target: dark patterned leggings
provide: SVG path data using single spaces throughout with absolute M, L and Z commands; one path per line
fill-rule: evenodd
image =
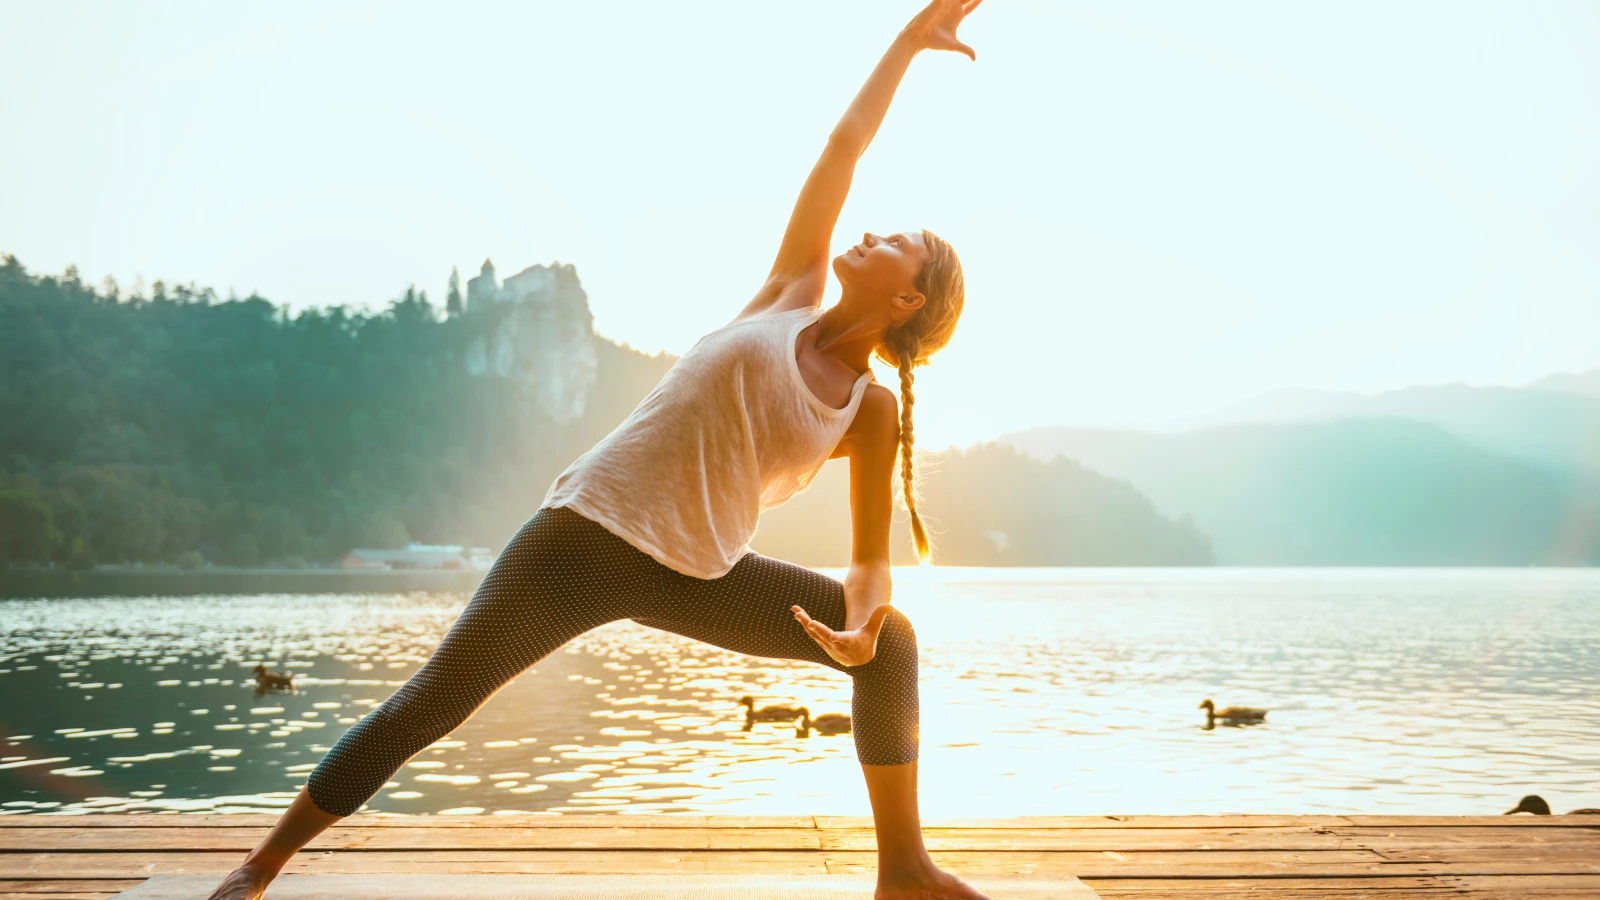
M 387 700 L 351 727 L 310 774 L 306 789 L 317 808 L 340 817 L 354 814 L 415 754 L 453 731 L 509 680 L 582 633 L 625 618 L 752 656 L 812 661 L 848 673 L 854 680 L 853 731 L 859 761 L 866 765 L 900 765 L 918 758 L 917 646 L 909 621 L 896 610 L 885 621 L 874 660 L 860 667 L 845 667 L 828 657 L 795 620 L 789 607 L 800 604 L 812 617 L 838 630 L 844 626 L 843 585 L 814 571 L 750 553 L 727 574 L 711 581 L 672 571 L 597 524 L 565 508 L 540 509 L 513 537 L 427 663 Z

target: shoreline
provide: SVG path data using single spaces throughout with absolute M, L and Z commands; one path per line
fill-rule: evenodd
M 78 597 L 104 595 L 324 593 L 360 593 L 426 591 L 474 591 L 486 573 L 478 570 L 375 570 L 324 568 L 293 569 L 216 567 L 187 570 L 170 567 L 127 567 L 117 566 L 75 571 L 62 569 L 0 569 L 0 598 L 49 597 Z

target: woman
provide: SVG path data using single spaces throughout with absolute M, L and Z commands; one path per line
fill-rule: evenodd
M 947 244 L 926 231 L 865 238 L 831 262 L 843 290 L 838 305 L 821 310 L 831 234 L 850 185 L 855 163 L 871 141 L 912 58 L 924 48 L 974 53 L 954 36 L 958 25 L 982 0 L 934 0 L 898 35 L 842 118 L 801 191 L 767 282 L 734 321 L 697 342 L 623 424 L 557 477 L 540 509 L 512 538 L 431 658 L 403 687 L 348 731 L 322 761 L 271 833 L 211 896 L 216 900 L 256 899 L 297 850 L 338 819 L 356 813 L 411 756 L 454 730 L 507 681 L 572 638 L 610 621 L 630 619 L 752 655 L 813 661 L 849 673 L 854 680 L 854 736 L 874 815 L 879 861 L 877 898 L 972 899 L 982 896 L 935 866 L 923 846 L 917 804 L 917 653 L 911 624 L 889 605 L 892 477 L 898 455 L 916 549 L 926 559 L 929 546 L 912 491 L 912 369 L 949 341 L 964 301 L 960 262 Z M 852 562 L 844 583 L 748 551 L 759 513 L 803 489 L 829 457 L 848 456 L 851 468 Z M 899 369 L 900 399 L 871 379 L 872 354 Z

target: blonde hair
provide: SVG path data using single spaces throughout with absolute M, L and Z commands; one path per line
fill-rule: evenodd
M 931 232 L 923 230 L 922 235 L 927 252 L 927 257 L 915 281 L 915 289 L 926 297 L 925 304 L 903 323 L 890 329 L 875 350 L 876 357 L 898 369 L 900 384 L 900 416 L 899 439 L 903 502 L 909 514 L 912 536 L 919 561 L 927 561 L 932 554 L 926 528 L 917 508 L 913 462 L 914 444 L 913 415 L 913 367 L 927 363 L 932 355 L 947 344 L 952 336 L 964 304 L 964 280 L 959 260 L 952 246 Z

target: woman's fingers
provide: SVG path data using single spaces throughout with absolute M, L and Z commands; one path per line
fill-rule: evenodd
M 883 604 L 873 610 L 868 619 L 860 628 L 843 632 L 837 631 L 811 617 L 802 607 L 792 605 L 791 610 L 809 636 L 834 660 L 848 666 L 864 665 L 874 657 L 878 636 L 892 607 L 888 604 Z
M 791 608 L 796 618 L 801 624 L 809 629 L 812 624 L 819 624 L 801 607 L 797 605 Z
M 962 5 L 962 13 L 963 17 L 970 14 L 974 10 L 984 1 L 982 0 L 967 0 Z
M 798 606 L 792 606 L 796 618 L 811 637 L 820 643 L 837 642 L 836 632 L 824 624 L 815 620 L 806 613 L 804 609 Z

